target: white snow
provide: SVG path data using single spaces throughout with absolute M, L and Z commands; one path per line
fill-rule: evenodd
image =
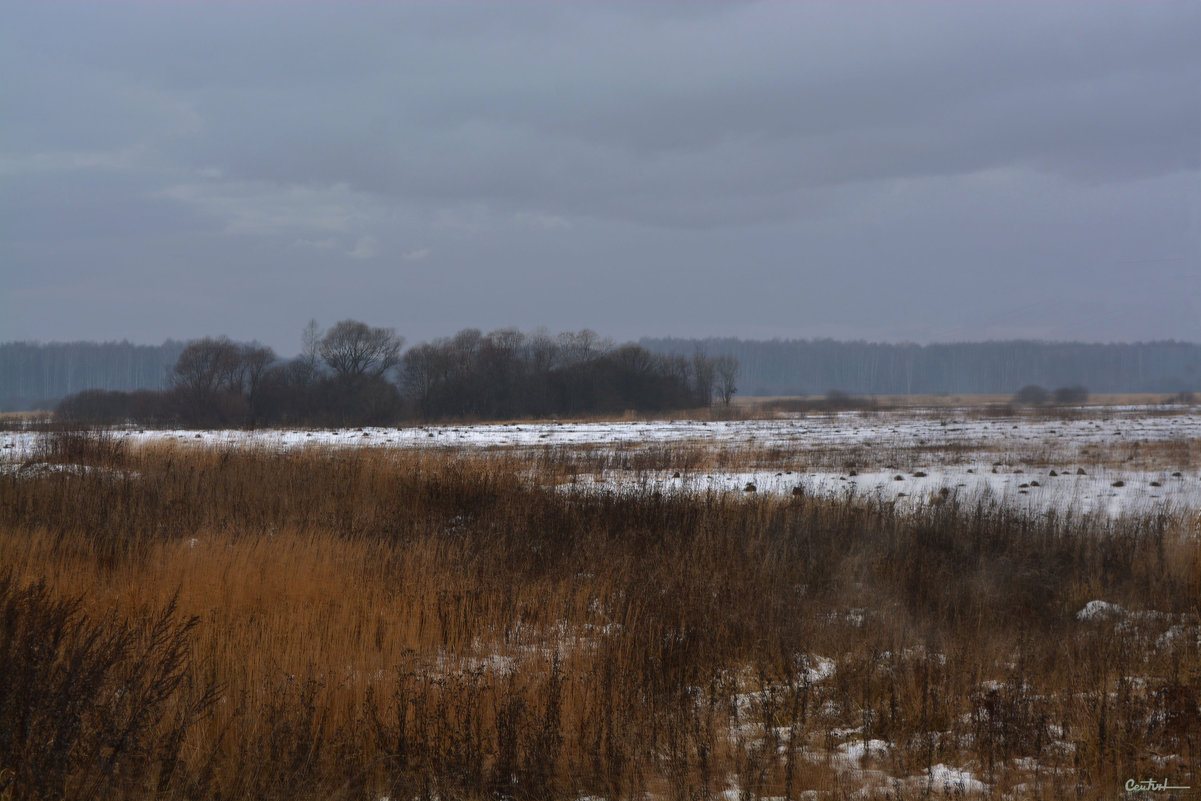
M 634 474 L 618 471 L 578 477 L 575 483 L 595 488 L 701 492 L 712 491 L 746 492 L 747 485 L 754 485 L 753 493 L 792 494 L 797 487 L 805 494 L 835 498 L 855 497 L 883 502 L 916 504 L 953 498 L 971 504 L 993 501 L 1038 512 L 1054 510 L 1115 516 L 1160 511 L 1170 512 L 1201 507 L 1201 478 L 1184 476 L 1161 488 L 1152 487 L 1153 476 L 1141 471 L 1097 469 L 1090 475 L 1063 475 L 1054 479 L 1028 471 L 992 473 L 986 462 L 972 465 L 926 469 L 921 477 L 893 470 L 867 471 L 854 475 L 839 471 L 782 472 L 778 471 L 709 471 L 677 477 L 669 471 Z M 1119 480 L 1121 487 L 1111 486 Z
M 1119 605 L 1101 600 L 1094 600 L 1089 602 L 1076 614 L 1076 618 L 1081 621 L 1104 620 L 1125 617 L 1126 609 Z
M 833 676 L 836 670 L 836 664 L 833 659 L 819 656 L 805 657 L 803 661 L 805 666 L 801 674 L 804 683 L 812 684 L 824 681 Z
M 619 490 L 744 492 L 752 484 L 755 492 L 869 497 L 883 502 L 920 503 L 954 497 L 961 502 L 994 501 L 1039 512 L 1055 510 L 1112 515 L 1201 509 L 1201 480 L 1194 465 L 1170 462 L 1171 446 L 1201 441 L 1201 411 L 1166 412 L 1156 407 L 1095 407 L 1077 410 L 1071 418 L 981 417 L 962 409 L 798 415 L 762 420 L 696 421 L 549 422 L 380 428 L 229 430 L 200 431 L 133 429 L 113 431 L 113 437 L 134 444 L 164 442 L 224 447 L 298 448 L 311 447 L 367 447 L 489 451 L 508 450 L 572 454 L 584 446 L 620 455 L 660 448 L 698 448 L 720 451 L 722 464 L 740 465 L 733 469 L 687 471 L 679 468 L 642 472 L 623 470 L 577 475 L 575 487 Z M 0 463 L 38 462 L 36 433 L 4 432 L 0 434 Z M 1120 458 L 1096 459 L 1097 452 L 1116 454 Z
M 850 741 L 838 746 L 836 750 L 836 757 L 842 761 L 852 766 L 859 766 L 866 757 L 885 757 L 891 749 L 891 744 L 886 741 L 878 739 L 871 739 L 865 742 L 861 740 Z
M 975 778 L 973 774 L 967 771 L 939 763 L 930 768 L 926 776 L 922 781 L 923 786 L 928 786 L 931 791 L 943 793 L 982 794 L 987 791 L 987 785 Z

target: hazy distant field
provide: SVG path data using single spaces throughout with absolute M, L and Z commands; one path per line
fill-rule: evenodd
M 1187 408 L 1122 406 L 1014 414 L 969 407 L 798 415 L 767 419 L 519 423 L 325 431 L 133 431 L 0 434 L 0 732 L 0 796 L 17 798 L 698 799 L 720 796 L 826 799 L 888 797 L 1117 798 L 1127 780 L 1166 776 L 1174 785 L 1201 786 L 1201 414 Z

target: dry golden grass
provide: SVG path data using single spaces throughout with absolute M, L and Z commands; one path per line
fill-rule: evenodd
M 33 424 L 47 423 L 52 419 L 53 413 L 48 410 L 34 410 L 35 411 L 0 412 L 0 430 L 21 429 Z
M 933 505 L 902 515 L 889 505 L 796 498 L 589 493 L 543 488 L 570 472 L 560 457 L 357 449 L 289 452 L 122 446 L 101 436 L 69 435 L 50 442 L 40 458 L 91 465 L 91 471 L 0 476 L 0 621 L 0 665 L 24 682 L 0 699 L 0 791 L 14 798 L 577 798 L 706 798 L 733 786 L 752 796 L 844 798 L 860 787 L 923 798 L 920 776 L 937 764 L 962 766 L 995 789 L 1026 798 L 1110 798 L 1127 777 L 1159 774 L 1196 787 L 1201 756 L 1201 546 L 1189 520 L 1034 519 L 996 507 Z M 53 694 L 16 642 L 91 669 L 59 673 Z M 30 772 L 38 731 L 71 745 L 49 768 Z M 1074 613 L 1097 598 L 1149 613 L 1081 622 Z M 102 725 L 123 687 L 147 687 L 116 727 Z M 838 756 L 850 743 L 885 740 L 890 750 L 859 764 Z M 73 629 L 53 637 L 56 599 L 80 599 Z M 123 626 L 132 634 L 108 666 L 90 657 Z M 73 729 L 67 699 L 72 686 L 94 705 Z M 711 458 L 698 450 L 666 451 L 653 459 L 694 465 Z M 179 641 L 187 644 L 178 670 L 168 658 Z M 13 725 L 35 712 L 42 728 Z M 21 592 L 44 581 L 46 598 Z
M 1013 394 L 964 393 L 960 394 L 935 394 L 879 395 L 868 396 L 882 408 L 913 409 L 934 408 L 981 408 L 1010 405 L 1013 401 Z M 1163 393 L 1096 393 L 1090 395 L 1084 406 L 1151 405 L 1175 402 L 1177 396 Z M 804 396 L 737 396 L 732 400 L 735 406 L 753 409 L 774 403 L 798 400 L 816 402 L 825 399 L 825 395 Z

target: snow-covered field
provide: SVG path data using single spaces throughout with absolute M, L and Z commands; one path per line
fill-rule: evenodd
M 1201 509 L 1201 482 L 1198 478 L 1126 470 L 1103 470 L 1087 475 L 1036 473 L 999 467 L 994 474 L 991 467 L 978 464 L 974 467 L 939 468 L 907 474 L 884 469 L 851 475 L 822 472 L 803 473 L 741 472 L 708 473 L 687 477 L 660 476 L 650 480 L 650 486 L 661 491 L 682 490 L 689 491 L 728 490 L 791 493 L 798 490 L 809 494 L 866 497 L 874 500 L 922 502 L 953 495 L 960 500 L 993 500 L 1039 511 L 1103 512 L 1110 515 Z M 589 483 L 618 488 L 631 483 L 631 479 L 608 472 L 598 479 L 588 479 Z
M 799 415 L 770 419 L 706 421 L 553 422 L 311 430 L 123 430 L 113 435 L 132 444 L 170 442 L 225 447 L 365 447 L 463 449 L 479 452 L 546 452 L 570 460 L 572 454 L 643 455 L 638 471 L 609 464 L 602 469 L 576 469 L 575 485 L 620 490 L 635 486 L 660 491 L 726 491 L 857 495 L 908 503 L 956 494 L 962 500 L 984 497 L 1037 510 L 1068 510 L 1114 514 L 1201 509 L 1201 411 L 1159 407 L 1081 407 L 1053 417 L 1016 416 L 990 417 L 970 408 Z M 0 457 L 10 470 L 35 458 L 37 434 L 8 431 L 0 435 Z M 673 453 L 693 455 L 673 464 Z

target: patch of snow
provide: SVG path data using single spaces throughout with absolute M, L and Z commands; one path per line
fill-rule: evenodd
M 1119 605 L 1100 600 L 1094 600 L 1087 603 L 1076 615 L 1077 619 L 1083 621 L 1106 620 L 1120 618 L 1126 616 L 1126 610 Z
M 987 790 L 987 785 L 976 778 L 968 771 L 938 763 L 929 769 L 927 775 L 922 781 L 922 786 L 927 787 L 931 792 L 970 794 L 984 794 Z
M 886 741 L 878 739 L 871 739 L 867 741 L 857 740 L 845 743 L 836 748 L 836 758 L 852 766 L 859 766 L 865 758 L 874 757 L 884 758 L 892 748 L 891 744 Z
M 1195 624 L 1190 626 L 1182 625 L 1175 625 L 1163 632 L 1156 640 L 1156 647 L 1163 649 L 1173 647 L 1180 639 L 1187 643 L 1191 643 L 1191 647 L 1201 648 L 1201 627 Z
M 805 683 L 811 684 L 823 681 L 833 676 L 836 670 L 836 664 L 833 659 L 819 656 L 802 656 L 802 669 L 800 677 Z

